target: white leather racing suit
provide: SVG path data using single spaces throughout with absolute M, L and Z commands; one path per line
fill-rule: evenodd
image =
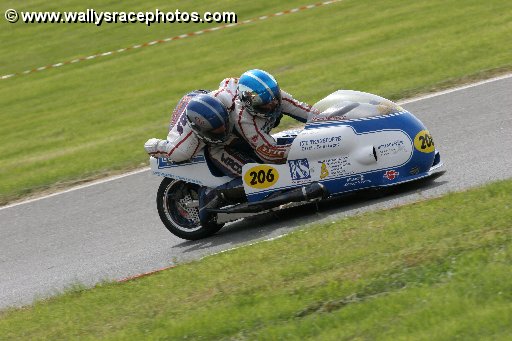
M 251 147 L 262 161 L 266 163 L 284 163 L 290 150 L 291 144 L 287 145 L 279 145 L 270 134 L 270 130 L 276 126 L 279 122 L 252 115 L 245 109 L 242 101 L 238 98 L 237 93 L 238 78 L 226 78 L 220 84 L 220 88 L 210 94 L 219 99 L 228 109 L 230 113 L 230 117 L 233 121 L 236 134 L 243 138 Z M 310 106 L 295 99 L 289 94 L 281 90 L 282 102 L 282 113 L 304 123 L 309 120 L 319 112 Z
M 204 142 L 199 139 L 196 134 L 187 123 L 187 119 L 185 113 L 186 106 L 193 97 L 200 93 L 207 93 L 205 92 L 191 92 L 183 97 L 178 103 L 173 112 L 171 118 L 168 135 L 166 140 L 161 140 L 158 144 L 156 152 L 150 154 L 151 156 L 168 158 L 174 162 L 180 162 L 188 160 L 194 156 L 205 146 Z
M 150 154 L 151 156 L 167 158 L 174 162 L 180 162 L 188 160 L 192 158 L 205 147 L 205 143 L 197 137 L 196 133 L 192 130 L 187 122 L 185 111 L 186 107 L 191 99 L 198 94 L 207 93 L 207 91 L 197 90 L 184 96 L 179 102 L 173 112 L 169 128 L 169 132 L 166 140 L 159 140 L 156 152 Z M 205 152 L 216 167 L 224 174 L 233 177 L 237 177 L 241 176 L 243 164 L 254 162 L 258 162 L 255 157 L 248 156 L 251 154 L 250 147 L 234 134 L 223 144 L 213 144 L 206 146 Z M 247 155 L 244 151 L 248 151 Z

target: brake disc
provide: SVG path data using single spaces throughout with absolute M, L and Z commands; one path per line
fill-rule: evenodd
M 179 207 L 182 211 L 186 212 L 187 216 L 186 218 L 192 221 L 196 224 L 199 223 L 199 212 L 197 207 L 190 207 L 190 205 L 188 205 L 192 200 L 191 194 L 187 194 L 177 202 L 179 206 Z

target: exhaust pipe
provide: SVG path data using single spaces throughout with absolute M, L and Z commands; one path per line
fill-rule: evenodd
M 266 198 L 261 201 L 253 203 L 244 203 L 223 209 L 208 209 L 208 211 L 215 213 L 254 213 L 270 209 L 286 203 L 293 202 L 311 201 L 318 199 L 323 199 L 327 197 L 328 193 L 324 185 L 317 182 L 310 183 L 311 184 L 282 192 L 275 193 Z

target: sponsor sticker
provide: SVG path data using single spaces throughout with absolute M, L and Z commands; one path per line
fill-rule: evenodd
M 256 149 L 258 152 L 265 157 L 272 158 L 284 158 L 285 153 L 285 149 L 272 148 L 266 145 L 262 145 Z
M 399 152 L 403 152 L 407 153 L 407 149 L 404 141 L 402 140 L 396 140 L 394 141 L 382 144 L 377 147 L 377 150 L 381 156 L 385 156 L 394 155 L 398 154 Z
M 179 167 L 192 164 L 200 163 L 204 163 L 205 161 L 204 157 L 202 156 L 196 156 L 191 159 L 186 161 L 185 161 L 177 163 L 172 161 L 171 159 L 163 157 L 159 158 L 158 159 L 157 167 L 160 169 Z
M 242 164 L 233 158 L 228 154 L 224 152 L 223 152 L 221 156 L 221 161 L 223 165 L 233 171 L 233 172 L 237 174 L 241 174 L 242 170 L 243 164 Z
M 328 176 L 336 177 L 337 176 L 342 176 L 351 173 L 346 169 L 351 166 L 351 163 L 348 156 L 341 156 L 343 157 L 328 159 L 317 162 L 321 164 L 321 180 L 322 178 L 322 174 L 325 174 L 324 178 Z
M 177 180 L 181 180 L 187 182 L 196 184 L 201 185 L 203 185 L 204 184 L 200 181 L 196 179 L 190 178 L 185 177 L 174 174 L 172 174 L 172 178 Z M 169 173 L 156 171 L 153 171 L 153 174 L 159 176 L 165 177 L 169 177 Z
M 274 167 L 266 165 L 259 165 L 249 169 L 244 176 L 244 182 L 249 186 L 253 188 L 260 189 L 265 189 L 270 187 L 274 185 L 278 181 L 279 177 L 279 173 Z
M 172 162 L 168 161 L 168 159 L 166 158 L 158 158 L 158 169 L 168 168 L 172 166 Z
M 179 134 L 182 135 L 184 130 L 184 126 L 186 125 L 187 121 L 187 116 L 183 114 L 181 115 L 180 116 L 178 121 L 176 124 L 176 128 Z
M 296 160 L 289 160 L 288 163 L 289 165 L 290 173 L 292 180 L 300 180 L 309 179 L 311 178 L 309 164 L 307 159 L 298 159 Z
M 326 149 L 330 149 L 337 148 L 341 146 L 341 142 L 342 136 L 332 136 L 330 137 L 321 138 L 305 140 L 300 141 L 300 146 L 302 151 L 306 151 Z
M 371 182 L 371 180 L 367 179 L 364 178 L 364 175 L 358 175 L 356 176 L 350 177 L 346 179 L 345 187 L 350 186 L 356 186 Z
M 397 178 L 399 174 L 400 173 L 394 170 L 389 170 L 385 172 L 384 177 L 385 178 L 391 181 Z
M 414 140 L 414 145 L 417 150 L 424 153 L 429 153 L 434 152 L 435 148 L 433 139 L 428 130 L 421 130 L 416 136 Z
M 345 116 L 331 116 L 333 117 L 325 116 L 316 116 L 312 118 L 312 122 L 316 122 L 331 121 L 343 121 L 347 120 L 347 117 Z
M 329 171 L 325 163 L 322 162 L 321 165 L 321 170 L 320 179 L 323 179 L 329 176 Z

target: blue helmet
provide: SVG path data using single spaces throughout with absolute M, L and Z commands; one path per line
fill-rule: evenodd
M 188 104 L 185 113 L 189 124 L 192 129 L 200 139 L 207 143 L 218 144 L 225 142 L 229 138 L 232 128 L 228 111 L 219 100 L 211 96 L 205 94 L 201 94 L 192 98 Z
M 281 115 L 281 101 L 282 103 L 280 87 L 274 77 L 267 72 L 257 69 L 253 69 L 242 74 L 238 83 L 238 95 L 248 112 L 253 115 L 263 117 L 269 119 L 275 119 Z

